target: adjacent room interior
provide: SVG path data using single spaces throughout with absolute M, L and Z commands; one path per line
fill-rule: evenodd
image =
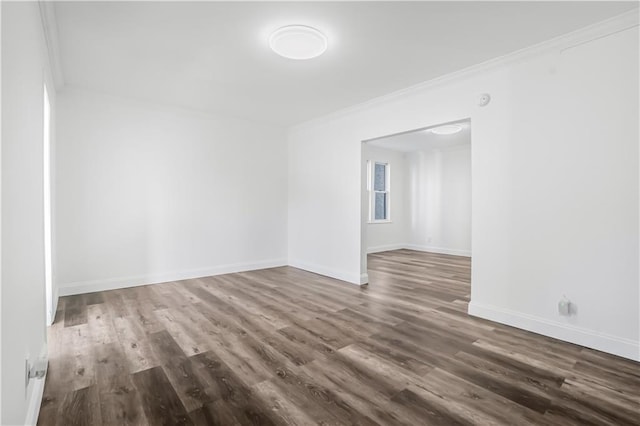
M 0 425 L 202 425 L 637 424 L 640 410 L 640 202 L 639 4 L 635 1 L 477 2 L 179 2 L 0 1 L 1 84 L 0 161 Z
M 363 143 L 362 159 L 366 178 L 364 196 L 367 203 L 366 216 L 366 253 L 372 253 L 400 249 L 408 249 L 471 257 L 471 124 L 469 120 L 464 120 L 379 138 Z
M 466 311 L 470 296 L 472 199 L 471 146 L 471 124 L 469 119 L 409 131 L 365 141 L 362 146 L 363 188 L 363 237 L 367 243 L 363 247 L 363 258 L 367 264 L 367 280 L 381 286 L 398 274 L 397 263 L 419 265 L 419 269 L 406 278 L 420 278 L 420 291 L 428 292 L 430 297 L 456 303 Z M 465 267 L 455 273 L 442 267 L 444 263 Z M 391 269 L 369 268 L 369 258 L 377 265 L 381 264 Z M 448 278 L 446 282 L 440 282 L 439 278 Z

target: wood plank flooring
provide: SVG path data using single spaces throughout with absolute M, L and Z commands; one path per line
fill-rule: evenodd
M 38 425 L 415 425 L 640 424 L 640 364 L 603 353 L 468 316 L 470 261 L 466 258 L 402 250 L 369 255 L 370 285 L 362 288 L 289 267 L 234 274 L 61 298 L 54 325 L 49 330 L 50 363 Z

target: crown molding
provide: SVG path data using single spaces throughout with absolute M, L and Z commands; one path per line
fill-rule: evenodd
M 289 127 L 289 132 L 294 133 L 307 127 L 324 124 L 403 97 L 430 90 L 434 88 L 464 80 L 481 74 L 490 71 L 538 56 L 554 52 L 559 54 L 574 47 L 636 27 L 640 26 L 640 9 L 636 8 L 627 12 L 562 35 L 490 60 L 426 81 L 336 111 Z
M 55 4 L 51 1 L 40 0 L 38 1 L 41 18 L 46 46 L 52 75 L 57 90 L 58 90 L 65 86 L 61 62 L 59 44 L 57 22 L 55 14 Z

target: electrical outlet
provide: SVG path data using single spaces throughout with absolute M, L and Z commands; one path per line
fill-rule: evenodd
M 566 296 L 562 296 L 564 297 L 558 302 L 558 311 L 561 316 L 568 316 L 572 315 L 573 312 L 574 314 L 573 304 Z

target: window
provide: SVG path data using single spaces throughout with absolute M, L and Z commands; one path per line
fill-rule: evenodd
M 368 166 L 368 174 L 369 206 L 369 218 L 370 222 L 390 222 L 390 167 L 388 163 L 369 161 Z

